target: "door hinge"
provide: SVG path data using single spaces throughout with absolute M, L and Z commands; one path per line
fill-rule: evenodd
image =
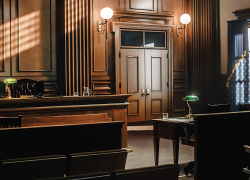
M 169 54 L 167 54 L 167 58 L 169 58 Z
M 121 88 L 121 83 L 119 83 L 119 88 Z
M 121 53 L 119 51 L 119 57 L 121 57 Z
M 167 82 L 167 87 L 169 87 L 169 82 Z

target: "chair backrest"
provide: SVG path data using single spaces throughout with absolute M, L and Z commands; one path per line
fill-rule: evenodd
M 250 104 L 239 104 L 238 112 L 239 111 L 250 111 Z
M 21 115 L 20 115 L 16 117 L 0 117 L 0 128 L 8 128 L 21 127 Z
M 207 104 L 207 109 L 206 113 L 216 113 L 225 112 L 229 112 L 230 110 L 230 103 L 226 104 L 215 104 L 213 105 Z
M 0 178 L 2 180 L 11 180 L 16 179 L 31 180 L 45 178 L 60 177 L 64 177 L 66 162 L 66 156 L 64 155 L 52 155 L 50 156 L 43 156 L 28 158 L 9 159 L 3 160 L 1 161 Z
M 40 81 L 29 79 L 19 79 L 16 84 L 13 85 L 12 91 L 11 93 L 12 97 L 17 98 L 21 97 L 19 96 L 22 95 L 39 95 L 40 93 L 42 94 L 44 93 L 45 83 L 44 81 L 40 80 Z
M 140 179 L 147 180 L 178 180 L 178 178 L 180 170 L 180 166 L 177 164 L 171 164 L 167 165 L 163 165 L 148 167 L 131 169 L 121 170 L 114 171 L 111 176 L 111 180 L 142 180 Z
M 105 172 L 101 172 L 91 173 L 86 174 L 71 176 L 63 177 L 53 178 L 39 179 L 42 180 L 83 180 L 81 179 L 88 180 L 110 180 L 111 178 L 110 174 L 109 173 L 104 171 Z

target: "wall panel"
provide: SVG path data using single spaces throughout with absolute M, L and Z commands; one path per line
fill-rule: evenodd
M 164 13 L 169 12 L 167 13 L 171 12 L 174 13 L 176 11 L 175 6 L 176 0 L 175 1 L 171 0 L 158 0 L 158 12 L 160 13 Z
M 0 2 L 1 9 L 0 17 L 1 15 L 0 24 L 1 32 L 0 37 L 1 39 L 0 44 L 1 48 L 0 61 L 1 62 L 0 67 L 0 75 L 3 76 L 9 76 L 11 75 L 10 66 L 10 1 L 8 0 L 4 0 Z
M 56 80 L 56 40 L 55 36 L 56 32 L 55 25 L 56 20 L 55 18 L 56 0 L 4 0 L 0 2 L 0 24 L 1 22 L 0 31 L 0 81 L 10 76 L 17 78 L 15 79 L 26 78 L 41 80 Z
M 151 12 L 155 12 L 156 14 L 157 10 L 157 0 L 146 0 L 140 1 L 142 0 L 125 0 L 126 6 L 126 10 L 129 11 L 138 11 Z

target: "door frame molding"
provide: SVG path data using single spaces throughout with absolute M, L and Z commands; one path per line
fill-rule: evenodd
M 121 29 L 142 30 L 157 30 L 166 31 L 166 36 L 168 41 L 166 42 L 166 46 L 169 53 L 168 57 L 169 67 L 168 71 L 169 73 L 169 98 L 168 96 L 169 102 L 169 115 L 172 116 L 172 112 L 173 92 L 173 34 L 174 36 L 173 30 L 174 26 L 172 25 L 161 24 L 149 23 L 144 23 L 124 22 L 112 22 L 111 26 L 111 30 L 114 34 L 115 50 L 115 90 L 116 94 L 120 94 L 121 92 L 119 87 L 120 79 L 120 61 L 119 52 L 121 47 L 120 44 L 120 31 Z

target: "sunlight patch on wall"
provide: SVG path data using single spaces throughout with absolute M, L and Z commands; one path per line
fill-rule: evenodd
M 78 23 L 82 18 L 82 4 L 83 6 L 82 0 L 65 0 L 65 33 L 69 33 L 74 31 L 78 29 L 79 24 Z
M 12 22 L 7 22 L 1 25 L 0 26 L 0 61 L 2 61 L 5 59 L 18 54 L 39 44 L 41 40 L 40 29 L 40 11 L 36 11 L 31 13 L 14 20 L 10 21 Z

